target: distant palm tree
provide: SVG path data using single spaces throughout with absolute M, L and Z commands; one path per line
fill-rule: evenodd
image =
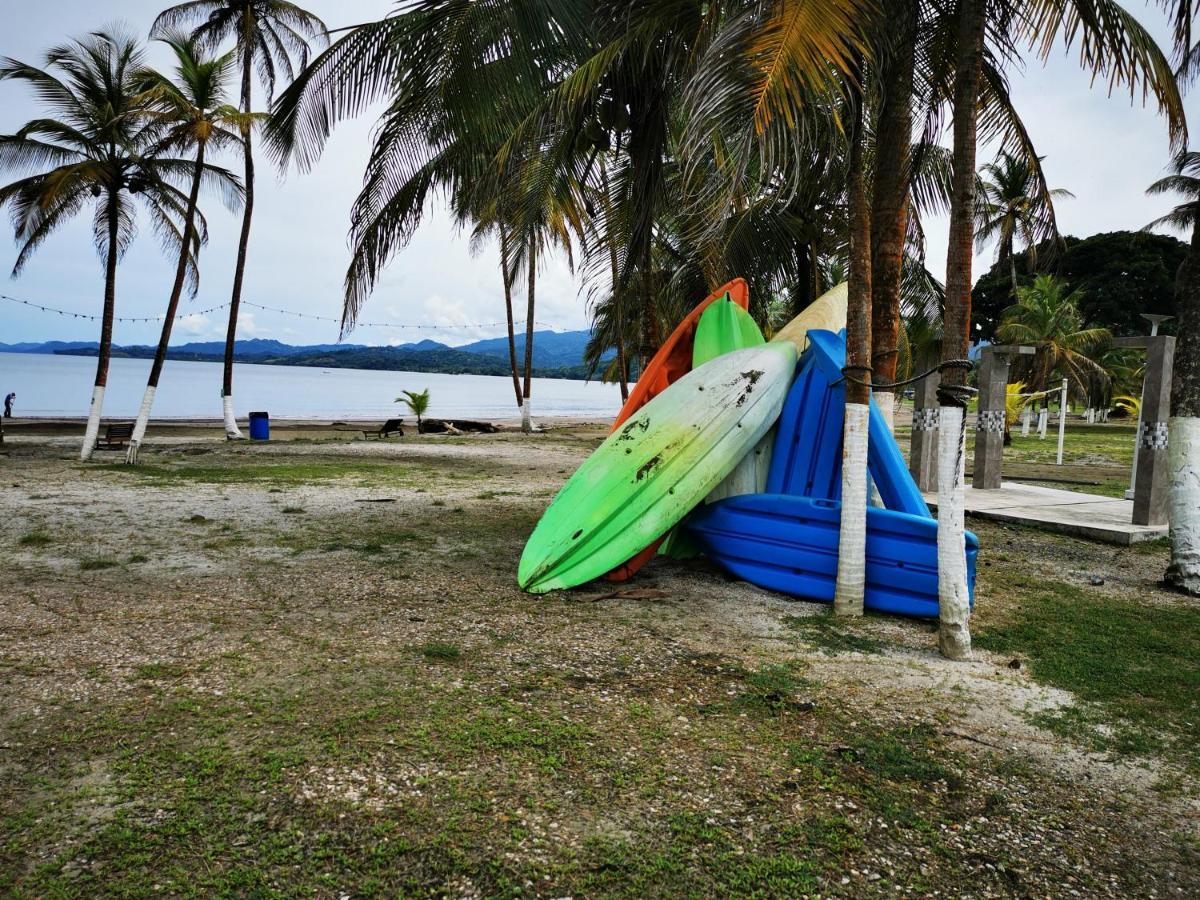
M 396 402 L 403 402 L 417 418 L 418 433 L 421 429 L 422 417 L 428 409 L 430 402 L 430 391 L 427 387 L 424 391 L 416 392 L 406 390 L 402 392 L 403 396 L 396 398 Z
M 1066 283 L 1049 275 L 1038 275 L 1031 286 L 1018 288 L 1018 302 L 1005 310 L 996 336 L 1005 343 L 1032 345 L 1037 349 L 1033 356 L 1020 358 L 1014 366 L 1017 376 L 1026 381 L 1034 391 L 1043 391 L 1053 387 L 1056 378 L 1068 378 L 1070 391 L 1078 398 L 1086 401 L 1097 385 L 1107 385 L 1110 380 L 1102 366 L 1089 355 L 1103 349 L 1112 339 L 1107 328 L 1085 328 L 1077 305 L 1082 292 L 1066 293 Z
M 12 275 L 18 276 L 34 252 L 60 225 L 92 206 L 94 243 L 105 264 L 105 288 L 96 378 L 80 459 L 91 459 L 98 433 L 111 351 L 118 262 L 137 234 L 135 200 L 139 200 L 168 252 L 182 256 L 189 271 L 194 272 L 193 252 L 199 243 L 198 234 L 185 241 L 177 224 L 186 217 L 189 197 L 172 182 L 185 181 L 194 170 L 193 160 L 169 157 L 170 147 L 163 144 L 165 122 L 151 111 L 155 99 L 142 89 L 143 54 L 134 38 L 116 30 L 96 32 L 47 51 L 44 69 L 9 58 L 0 61 L 0 80 L 22 81 L 34 89 L 48 116 L 32 120 L 14 134 L 0 136 L 0 167 L 23 176 L 0 188 L 0 208 L 10 207 L 19 251 Z
M 195 237 L 199 192 L 206 177 L 224 191 L 227 203 L 235 209 L 243 194 L 235 176 L 206 164 L 206 154 L 210 146 L 217 148 L 240 143 L 240 136 L 229 128 L 241 129 L 243 115 L 225 102 L 228 76 L 233 62 L 233 52 L 214 58 L 205 58 L 193 39 L 179 34 L 162 38 L 175 54 L 177 63 L 174 79 L 154 70 L 141 72 L 142 87 L 155 101 L 154 115 L 160 118 L 167 130 L 162 139 L 164 145 L 184 150 L 194 150 L 195 158 L 184 221 L 183 244 L 157 347 L 126 458 L 128 463 L 136 465 L 139 446 L 144 436 L 187 274 L 189 257 L 186 248 Z M 194 280 L 191 286 L 193 295 L 197 286 Z
M 157 17 L 151 31 L 152 36 L 161 37 L 188 25 L 196 25 L 193 35 L 199 47 L 214 51 L 231 40 L 241 64 L 240 108 L 243 115 L 241 134 L 243 149 L 245 202 L 231 297 L 225 349 L 222 390 L 223 412 L 226 434 L 229 439 L 240 439 L 242 435 L 236 422 L 232 397 L 233 359 L 254 202 L 254 161 L 252 145 L 252 80 L 256 65 L 268 105 L 273 97 L 277 77 L 280 73 L 290 82 L 295 76 L 294 58 L 301 69 L 308 66 L 309 41 L 327 41 L 328 30 L 320 18 L 285 0 L 191 0 L 168 8 Z
M 1030 263 L 1034 265 L 1037 244 L 1049 233 L 1055 233 L 1053 199 L 1075 197 L 1066 189 L 1050 189 L 1045 197 L 1040 190 L 1038 174 L 1029 159 L 1002 151 L 995 162 L 987 164 L 980 170 L 976 191 L 976 243 L 980 248 L 992 241 L 997 241 L 997 262 L 1009 265 L 1013 296 L 1017 296 L 1017 277 L 1015 244 L 1018 239 L 1024 242 Z

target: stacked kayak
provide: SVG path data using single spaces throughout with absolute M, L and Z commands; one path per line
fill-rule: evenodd
M 739 279 L 726 285 L 727 292 L 716 300 L 713 295 L 705 299 L 673 333 L 664 348 L 674 348 L 665 356 L 661 349 L 655 358 L 659 363 L 650 378 L 667 380 L 663 390 L 687 372 L 725 353 L 763 344 L 764 339 L 759 328 L 747 311 L 748 299 L 745 282 Z M 608 581 L 621 582 L 630 578 L 654 557 L 669 536 L 665 534 L 658 537 L 630 558 L 604 575 Z M 641 399 L 635 390 L 626 405 L 626 409 Z M 630 416 L 653 397 L 648 397 L 628 411 Z M 690 365 L 685 365 L 683 356 L 690 343 Z M 744 464 L 728 477 L 735 477 Z
M 526 544 L 518 569 L 519 586 L 534 593 L 575 586 L 598 577 L 630 558 L 675 526 L 722 481 L 779 417 L 796 361 L 795 347 L 787 343 L 774 343 L 724 354 L 689 372 L 635 413 L 584 462 L 554 498 Z
M 844 336 L 816 329 L 807 333 L 808 341 L 780 419 L 765 493 L 728 499 L 700 508 L 688 519 L 687 532 L 699 550 L 738 577 L 765 588 L 823 602 L 833 601 L 837 567 L 840 513 L 844 384 L 841 373 L 846 353 Z M 872 400 L 869 419 L 868 470 L 885 507 L 867 509 L 865 606 L 871 609 L 914 616 L 937 617 L 937 524 L 910 474 L 892 434 Z M 968 531 L 965 546 L 970 596 L 973 602 L 978 539 Z
M 703 552 L 731 573 L 758 586 L 811 600 L 831 603 L 834 599 L 838 560 L 841 501 L 780 494 L 758 494 L 726 499 L 699 510 L 688 522 L 688 533 Z M 921 617 L 938 616 L 937 520 L 882 508 L 867 508 L 865 607 L 879 611 Z M 978 539 L 969 532 L 965 535 L 968 583 L 973 603 Z
M 680 558 L 700 551 L 735 576 L 765 588 L 820 602 L 832 602 L 836 580 L 839 538 L 844 392 L 846 293 L 844 284 L 822 296 L 767 343 L 749 314 L 745 283 L 737 279 L 700 302 L 648 365 L 607 439 L 561 488 L 528 540 L 517 571 L 520 587 L 536 593 L 573 587 L 602 576 L 617 581 L 632 577 L 660 548 Z M 881 611 L 923 617 L 938 615 L 937 527 L 888 428 L 872 401 L 869 422 L 869 471 L 884 507 L 867 509 L 865 606 Z M 969 587 L 973 601 L 978 539 L 967 532 L 965 548 Z

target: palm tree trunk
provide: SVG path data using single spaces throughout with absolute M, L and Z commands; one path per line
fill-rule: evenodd
M 511 371 L 517 406 L 523 409 L 523 399 L 518 364 L 515 340 L 515 327 L 510 276 L 507 261 L 508 246 L 507 233 L 502 221 L 499 225 L 499 231 L 501 250 L 501 268 L 504 285 L 504 291 L 507 321 L 507 332 Z
M 813 269 L 814 263 L 811 252 L 811 245 L 809 241 L 796 244 L 796 258 L 797 274 L 796 283 L 792 291 L 791 308 L 790 313 L 793 318 L 798 315 L 814 301 L 817 295 L 813 293 L 814 288 Z
M 1165 578 L 1168 583 L 1193 595 L 1200 595 L 1200 221 L 1194 225 L 1184 279 L 1176 301 L 1179 324 L 1174 360 L 1168 440 L 1171 485 L 1169 510 L 1171 557 Z
M 881 99 L 875 138 L 875 166 L 870 227 L 871 231 L 872 350 L 871 361 L 875 377 L 888 383 L 896 381 L 899 336 L 902 268 L 908 218 L 908 199 L 911 176 L 912 93 L 914 77 L 917 5 L 913 2 L 895 3 L 889 16 L 889 26 L 895 33 L 895 50 L 880 72 Z M 890 430 L 894 425 L 894 389 L 875 389 L 875 401 Z
M 118 245 L 119 211 L 117 187 L 109 190 L 107 215 L 108 237 L 105 277 L 105 292 L 102 316 L 102 324 L 93 394 L 81 452 L 81 461 L 88 461 L 92 457 L 97 441 L 111 353 L 113 323 L 115 310 L 115 289 L 119 249 Z
M 1010 248 L 1009 255 L 1010 274 L 1012 289 L 1013 301 L 1018 303 L 1018 283 L 1015 257 Z
M 842 496 L 837 577 L 833 611 L 840 615 L 862 615 L 864 605 L 868 432 L 871 371 L 870 364 L 872 334 L 871 269 L 871 226 L 863 170 L 862 145 L 862 96 L 856 89 L 851 96 L 850 139 L 847 185 L 850 233 L 850 261 L 847 330 L 847 353 L 842 478 Z
M 964 502 L 965 404 L 963 397 L 968 372 L 963 363 L 969 351 L 974 220 L 978 102 L 986 8 L 984 0 L 960 0 L 956 63 L 953 87 L 953 135 L 952 186 L 941 372 L 938 487 L 939 649 L 950 660 L 970 657 L 969 605 L 964 540 Z
M 619 260 L 615 241 L 608 240 L 610 259 L 612 300 L 615 319 L 615 345 L 617 357 L 618 378 L 623 405 L 628 399 L 629 368 L 625 348 L 624 323 L 618 290 L 619 286 Z M 612 222 L 612 205 L 606 168 L 604 160 L 600 159 L 601 190 L 604 200 L 606 222 Z
M 251 124 L 247 121 L 243 127 L 244 185 L 245 202 L 232 290 L 224 356 L 222 392 L 223 416 L 227 440 L 237 440 L 243 437 L 237 425 L 232 394 L 233 388 L 233 368 L 237 328 L 254 204 L 254 164 L 252 142 Z M 251 113 L 252 46 L 247 37 L 243 36 L 243 62 L 241 93 L 242 113 L 247 116 Z
M 131 439 L 127 450 L 126 463 L 132 465 L 137 463 L 140 444 L 144 437 L 157 387 L 165 361 L 171 334 L 180 299 L 185 285 L 191 244 L 195 234 L 195 218 L 205 159 L 205 143 L 202 139 L 198 144 L 193 178 L 188 199 L 181 247 L 174 281 L 156 351 Z
M 537 257 L 537 237 L 531 234 L 529 248 L 529 264 L 527 280 L 527 304 L 526 337 L 524 352 L 524 369 L 522 419 L 522 432 L 531 433 L 534 427 L 531 419 L 531 374 L 533 362 L 536 269 Z

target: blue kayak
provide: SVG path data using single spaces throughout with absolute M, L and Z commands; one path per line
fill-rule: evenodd
M 767 493 L 791 494 L 820 499 L 840 500 L 845 396 L 841 370 L 845 364 L 846 348 L 844 335 L 814 329 L 808 333 L 809 345 L 802 356 L 779 421 L 766 488 Z M 870 406 L 868 441 L 868 470 L 885 508 L 930 518 L 931 513 L 909 471 L 901 452 L 873 400 Z
M 687 522 L 687 530 L 708 557 L 736 576 L 761 587 L 809 600 L 831 603 L 834 597 L 837 569 L 840 520 L 840 501 L 770 493 L 732 497 L 699 508 Z M 873 610 L 919 617 L 938 616 L 937 521 L 931 518 L 888 509 L 867 508 L 865 607 Z M 978 541 L 974 533 L 966 532 L 966 557 L 970 597 L 973 605 Z

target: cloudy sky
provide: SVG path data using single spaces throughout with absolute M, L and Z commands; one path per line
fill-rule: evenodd
M 1155 112 L 1130 103 L 1128 95 L 1109 97 L 1077 69 L 1075 51 L 1059 51 L 1046 67 L 1035 61 L 1012 77 L 1015 100 L 1044 160 L 1051 186 L 1070 189 L 1077 198 L 1059 203 L 1059 225 L 1065 233 L 1083 236 L 1105 231 L 1138 228 L 1162 212 L 1164 202 L 1143 196 L 1146 185 L 1160 175 L 1169 159 L 1165 126 Z M 261 165 L 244 300 L 311 314 L 336 317 L 341 309 L 341 284 L 348 257 L 345 227 L 369 148 L 370 118 L 342 125 L 314 173 L 280 175 Z M 395 259 L 361 318 L 365 321 L 420 327 L 359 327 L 350 340 L 387 345 L 429 336 L 453 344 L 502 333 L 503 306 L 495 247 L 472 257 L 468 241 L 435 209 L 407 249 Z M 0 274 L 0 294 L 73 311 L 98 313 L 102 296 L 102 268 L 91 245 L 90 223 L 85 216 L 45 243 L 18 281 Z M 114 0 L 99 11 L 92 0 L 57 0 L 39 5 L 0 0 L 6 8 L 0 54 L 37 63 L 43 50 L 66 36 L 119 19 L 143 34 L 164 4 L 162 0 Z M 174 270 L 147 231 L 124 258 L 118 286 L 118 316 L 151 316 L 161 312 Z M 228 300 L 239 221 L 211 201 L 206 208 L 213 236 L 202 258 L 202 292 L 183 309 L 201 310 Z M 62 318 L 0 300 L 0 342 L 96 339 L 95 323 Z M 587 319 L 579 288 L 562 261 L 552 261 L 540 277 L 538 320 L 557 331 L 585 327 Z M 335 341 L 336 324 L 247 309 L 238 325 L 241 337 L 272 337 L 292 344 Z M 379 17 L 392 7 L 388 0 L 309 0 L 304 4 L 334 28 Z M 12 132 L 38 113 L 25 88 L 5 82 L 0 85 L 0 133 Z M 216 338 L 224 335 L 224 310 L 208 315 L 193 314 L 176 326 L 175 341 Z M 945 268 L 945 221 L 927 221 L 930 267 L 940 278 Z M 159 329 L 156 324 L 117 323 L 117 343 L 154 343 Z M 15 253 L 6 221 L 0 239 L 0 273 L 10 272 Z M 1165 38 L 1165 24 L 1159 11 L 1149 6 L 1139 15 L 1155 34 Z M 1194 128 L 1200 128 L 1200 102 L 1195 94 L 1186 101 Z M 977 274 L 992 262 L 989 249 L 977 260 Z M 155 48 L 152 61 L 165 67 L 169 61 Z M 988 148 L 981 148 L 980 163 L 987 161 Z M 225 160 L 238 170 L 238 159 Z

